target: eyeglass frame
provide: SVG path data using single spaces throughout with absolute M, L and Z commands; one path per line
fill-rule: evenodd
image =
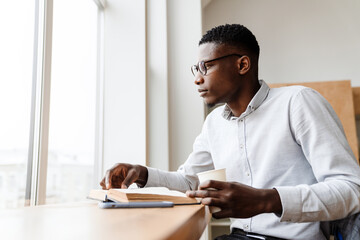
M 241 57 L 245 55 L 243 55 L 234 53 L 232 54 L 231 54 L 223 56 L 213 59 L 205 61 L 201 61 L 196 64 L 192 66 L 191 67 L 191 71 L 194 76 L 196 76 L 196 74 L 200 72 L 200 73 L 202 76 L 206 76 L 207 72 L 207 69 L 205 65 L 207 63 L 222 59 L 227 57 L 234 56 Z M 203 73 L 200 68 L 200 64 L 204 66 L 205 72 Z M 195 67 L 195 71 L 194 69 Z

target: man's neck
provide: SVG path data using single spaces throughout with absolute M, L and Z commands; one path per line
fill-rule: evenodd
M 227 104 L 231 110 L 233 115 L 236 117 L 238 117 L 244 112 L 245 112 L 248 105 L 252 99 L 258 91 L 260 89 L 260 85 L 258 80 L 253 80 L 255 81 L 250 81 L 251 85 L 250 83 L 249 85 L 244 87 L 243 91 L 239 94 L 239 98 L 237 101 L 233 102 Z

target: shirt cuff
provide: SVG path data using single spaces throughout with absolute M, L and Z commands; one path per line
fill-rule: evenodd
M 158 169 L 147 167 L 148 173 L 148 177 L 147 182 L 144 187 L 150 187 L 159 186 L 159 178 Z
M 292 187 L 281 186 L 279 187 L 273 187 L 277 190 L 281 200 L 282 208 L 282 213 L 280 217 L 280 222 L 299 222 L 301 218 L 302 212 L 301 191 L 296 187 L 292 186 Z

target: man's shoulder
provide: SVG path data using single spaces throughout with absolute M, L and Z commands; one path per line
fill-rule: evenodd
M 309 87 L 307 87 L 300 85 L 293 85 L 289 86 L 273 87 L 272 86 L 271 91 L 278 93 L 283 93 L 296 94 L 301 91 L 308 88 Z
M 306 91 L 314 91 L 314 90 L 308 87 L 303 86 L 299 85 L 293 85 L 291 86 L 287 86 L 277 87 L 271 88 L 269 94 L 269 98 L 291 98 L 295 97 L 300 93 Z

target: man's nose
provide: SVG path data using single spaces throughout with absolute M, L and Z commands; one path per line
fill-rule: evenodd
M 204 79 L 202 75 L 199 73 L 197 73 L 195 77 L 195 82 L 193 82 L 197 85 L 203 84 L 204 83 Z

